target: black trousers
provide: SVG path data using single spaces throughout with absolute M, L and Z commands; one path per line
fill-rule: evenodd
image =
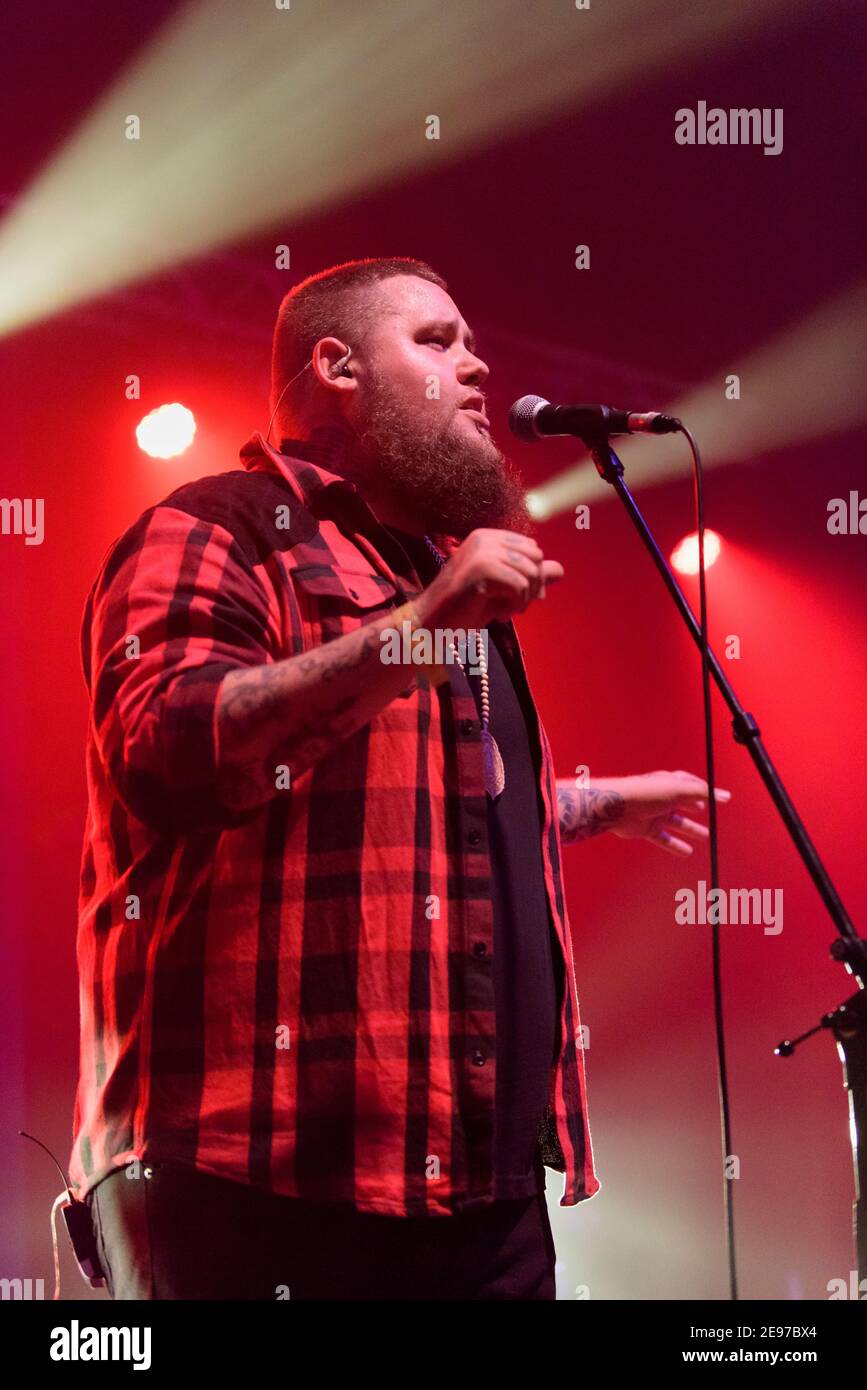
M 446 1217 L 394 1217 L 358 1212 L 344 1204 L 306 1201 L 276 1195 L 171 1164 L 153 1164 L 131 1180 L 122 1169 L 106 1178 L 87 1196 L 110 1297 L 124 1300 L 183 1299 L 206 1300 L 555 1300 L 555 1252 L 544 1192 L 544 1169 L 539 1169 L 540 1189 L 536 1195 Z

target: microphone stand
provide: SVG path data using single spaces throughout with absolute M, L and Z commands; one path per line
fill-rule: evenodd
M 836 1008 L 824 1014 L 817 1025 L 792 1040 L 784 1040 L 775 1047 L 776 1056 L 789 1057 L 800 1043 L 823 1028 L 833 1032 L 844 1071 L 844 1086 L 848 1091 L 851 1143 L 853 1154 L 855 1195 L 853 1220 L 859 1287 L 853 1296 L 859 1297 L 860 1282 L 867 1274 L 867 1028 L 867 939 L 860 938 L 760 738 L 760 729 L 753 715 L 745 711 L 727 679 L 713 650 L 708 648 L 709 670 L 731 713 L 733 738 L 747 749 L 840 937 L 831 944 L 830 953 L 857 981 L 858 991 Z M 701 651 L 701 628 L 625 482 L 623 465 L 604 434 L 589 432 L 580 436 L 589 450 L 600 477 L 616 490 L 694 640 Z

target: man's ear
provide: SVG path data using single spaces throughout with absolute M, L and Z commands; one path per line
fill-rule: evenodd
M 320 340 L 314 347 L 311 360 L 313 370 L 319 383 L 324 386 L 345 389 L 343 383 L 346 378 L 352 379 L 352 371 L 346 366 L 351 356 L 351 347 L 334 337 Z

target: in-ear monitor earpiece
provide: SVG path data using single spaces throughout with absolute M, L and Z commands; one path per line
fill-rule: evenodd
M 332 366 L 329 374 L 333 377 L 337 376 L 341 374 L 346 375 L 352 375 L 346 369 L 346 365 L 351 355 L 351 348 L 348 348 L 345 354 L 336 361 Z

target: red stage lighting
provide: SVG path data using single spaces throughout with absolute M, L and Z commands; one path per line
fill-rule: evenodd
M 699 572 L 699 556 L 698 533 L 694 532 L 682 539 L 671 553 L 671 562 L 674 569 L 683 574 L 694 575 Z M 706 570 L 713 565 L 721 551 L 721 537 L 714 531 L 706 528 L 704 535 L 704 558 Z
M 160 458 L 174 457 L 182 453 L 191 443 L 196 431 L 196 423 L 192 412 L 177 401 L 160 407 L 152 411 L 142 419 L 136 428 L 136 436 L 140 448 L 150 456 Z

